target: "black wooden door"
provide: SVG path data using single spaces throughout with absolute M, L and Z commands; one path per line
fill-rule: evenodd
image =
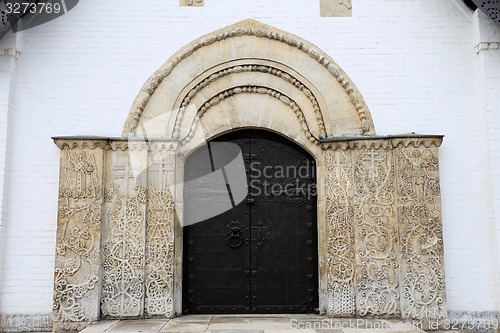
M 184 227 L 184 294 L 183 305 L 185 313 L 311 313 L 318 305 L 317 248 L 315 173 L 315 163 L 308 153 L 290 141 L 270 132 L 254 130 L 243 130 L 219 138 L 205 148 L 197 150 L 187 159 L 185 167 L 185 178 L 190 185 L 185 187 L 184 198 L 185 220 L 189 221 L 193 211 L 200 211 L 200 206 L 210 217 L 210 212 L 227 210 L 206 220 Z M 217 146 L 217 142 L 230 142 L 241 151 L 246 171 L 246 184 L 234 184 L 227 180 L 232 171 L 227 166 L 236 154 L 230 148 Z M 248 194 L 242 202 L 235 202 L 230 192 L 239 186 L 248 187 Z M 231 184 L 220 184 L 221 177 Z

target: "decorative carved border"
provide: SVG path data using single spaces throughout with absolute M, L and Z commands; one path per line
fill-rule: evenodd
M 248 64 L 246 65 L 238 65 L 223 69 L 211 75 L 199 83 L 187 93 L 182 102 L 176 118 L 172 136 L 178 139 L 181 124 L 185 110 L 195 95 L 210 84 L 218 79 L 232 74 L 250 72 L 266 73 L 282 79 L 297 88 L 307 96 L 313 107 L 320 132 L 320 137 L 326 137 L 326 133 L 324 121 L 318 101 L 312 92 L 300 81 L 291 75 L 271 66 L 252 64 Z
M 119 150 L 124 151 L 128 149 L 132 151 L 149 150 L 167 150 L 176 149 L 178 146 L 178 142 L 169 140 L 160 140 L 144 138 L 119 138 L 105 137 L 101 138 L 85 137 L 81 137 L 77 138 L 73 137 L 53 137 L 54 142 L 59 149 L 63 150 L 86 149 L 93 150 L 97 149 L 110 150 L 114 151 Z
M 186 46 L 177 53 L 154 73 L 142 87 L 135 101 L 125 125 L 124 134 L 128 135 L 134 132 L 138 124 L 143 112 L 151 97 L 161 83 L 173 70 L 176 66 L 191 55 L 196 51 L 202 48 L 227 39 L 246 36 L 268 39 L 283 43 L 296 48 L 305 53 L 310 57 L 326 68 L 334 78 L 338 81 L 350 98 L 351 103 L 355 108 L 362 125 L 362 129 L 367 134 L 373 126 L 370 114 L 363 102 L 361 97 L 355 91 L 354 85 L 344 75 L 334 62 L 322 51 L 304 41 L 299 39 L 292 35 L 279 31 L 261 23 L 251 20 L 246 20 L 239 23 L 240 26 L 231 26 L 217 31 L 207 35 Z M 245 26 L 241 25 L 259 24 L 259 27 Z
M 431 148 L 437 148 L 441 146 L 443 138 L 441 135 L 414 135 L 410 136 L 378 136 L 364 137 L 342 138 L 331 138 L 321 141 L 321 145 L 322 149 L 342 150 L 365 149 L 388 149 L 401 147 L 402 148 L 407 148 L 412 147 L 416 148 L 420 147 Z
M 259 86 L 239 86 L 225 91 L 213 97 L 206 102 L 198 109 L 197 114 L 200 120 L 209 109 L 229 97 L 243 93 L 249 93 L 266 94 L 277 99 L 292 109 L 300 123 L 307 139 L 318 146 L 319 141 L 313 136 L 305 119 L 304 113 L 297 103 L 287 96 L 273 89 Z M 180 140 L 181 145 L 188 143 L 194 135 L 198 121 L 194 121 L 187 136 Z

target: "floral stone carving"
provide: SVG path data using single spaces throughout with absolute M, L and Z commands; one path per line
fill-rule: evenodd
M 179 171 L 177 152 L 180 143 L 172 141 L 133 141 L 106 139 L 69 139 L 55 139 L 61 149 L 61 166 L 54 297 L 54 316 L 55 330 L 76 331 L 101 318 L 144 317 L 174 317 L 178 312 L 181 278 L 179 263 L 182 253 L 177 242 L 182 240 L 176 220 L 173 188 Z M 403 137 L 379 137 L 327 140 L 311 145 L 322 149 L 317 157 L 324 172 L 318 172 L 318 185 L 324 184 L 324 191 L 319 191 L 318 202 L 325 202 L 324 216 L 317 217 L 326 221 L 318 254 L 325 263 L 325 270 L 319 278 L 326 281 L 323 303 L 328 315 L 336 317 L 385 317 L 423 320 L 445 318 L 446 314 L 438 156 L 441 137 L 407 136 Z
M 57 238 L 54 286 L 54 321 L 55 329 L 74 330 L 80 330 L 86 326 L 92 321 L 98 319 L 98 313 L 92 299 L 98 299 L 98 286 L 100 263 L 99 255 L 100 251 L 101 210 L 102 198 L 102 172 L 103 154 L 102 150 L 77 149 L 72 150 L 64 149 L 61 153 L 61 167 Z
M 326 173 L 326 187 L 328 242 L 327 246 L 329 314 L 333 316 L 347 316 L 355 314 L 360 317 L 369 316 L 429 320 L 446 318 L 442 232 L 437 148 L 441 145 L 442 138 L 429 136 L 411 136 L 407 137 L 378 137 L 327 141 L 322 144 L 325 151 Z

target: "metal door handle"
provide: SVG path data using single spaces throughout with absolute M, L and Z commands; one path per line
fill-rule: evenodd
M 227 240 L 227 243 L 233 248 L 237 248 L 241 246 L 243 241 L 240 231 L 232 231 L 229 236 Z

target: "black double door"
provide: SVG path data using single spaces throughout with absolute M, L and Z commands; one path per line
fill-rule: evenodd
M 221 137 L 190 155 L 185 164 L 184 217 L 184 264 L 183 313 L 312 313 L 318 304 L 317 245 L 315 167 L 314 162 L 308 153 L 293 143 L 273 133 L 254 130 L 244 130 Z

